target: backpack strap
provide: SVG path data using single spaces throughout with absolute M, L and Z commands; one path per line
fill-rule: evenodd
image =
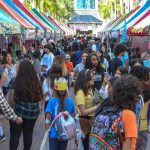
M 120 120 L 118 122 L 118 130 L 119 136 L 121 147 L 123 146 L 123 142 L 127 139 L 125 137 L 125 133 L 124 126 L 122 120 L 122 113 L 121 111 Z

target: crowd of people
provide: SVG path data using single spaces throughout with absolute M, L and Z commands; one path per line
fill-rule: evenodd
M 84 150 L 105 150 L 109 149 L 116 150 L 122 149 L 123 150 L 145 150 L 150 136 L 150 68 L 144 66 L 139 48 L 128 48 L 125 43 L 117 43 L 115 39 L 111 39 L 109 42 L 105 39 L 84 36 L 80 37 L 76 37 L 61 40 L 56 43 L 52 40 L 43 40 L 38 48 L 32 50 L 17 50 L 15 55 L 10 51 L 6 51 L 2 58 L 0 69 L 0 106 L 1 114 L 5 116 L 9 119 L 10 129 L 10 137 L 9 146 L 10 150 L 17 150 L 21 133 L 23 133 L 24 150 L 30 150 L 31 148 L 34 127 L 39 115 L 44 112 L 45 114 L 45 123 L 43 123 L 47 131 L 51 127 L 49 134 L 49 146 L 50 150 L 66 150 L 69 138 L 64 139 L 60 133 L 59 129 L 62 124 L 57 122 L 52 123 L 60 112 L 68 112 L 63 114 L 66 121 L 70 120 L 68 116 L 72 116 L 71 119 L 75 118 L 79 113 L 79 121 L 82 133 L 81 142 Z M 1 122 L 0 125 L 0 143 L 6 139 Z M 74 89 L 73 94 L 71 89 Z

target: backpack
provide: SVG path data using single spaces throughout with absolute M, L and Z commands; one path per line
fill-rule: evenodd
M 111 100 L 105 100 L 99 108 L 96 113 L 95 116 L 91 131 L 89 139 L 89 149 L 92 150 L 121 150 L 121 143 L 122 139 L 119 138 L 121 137 L 120 133 L 124 133 L 123 127 L 121 119 L 121 111 L 115 103 Z
M 70 140 L 74 138 L 76 134 L 76 124 L 74 118 L 70 115 L 69 114 L 66 120 L 63 114 L 62 116 L 61 116 L 56 120 L 55 125 L 57 131 L 58 137 L 57 135 L 58 140 L 62 141 L 66 140 Z

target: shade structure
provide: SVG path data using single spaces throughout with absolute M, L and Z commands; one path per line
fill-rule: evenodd
M 24 14 L 25 13 L 37 23 L 44 29 L 48 29 L 48 28 L 44 23 L 43 24 L 41 20 L 36 17 L 32 12 L 31 14 L 31 11 L 26 8 L 19 0 L 13 0 L 13 1 L 23 12 L 24 10 Z
M 150 0 L 148 0 L 143 6 L 134 13 L 131 17 L 126 20 L 127 24 L 127 29 L 131 27 L 141 16 L 144 16 L 142 15 L 148 12 L 150 8 Z M 116 30 L 123 30 L 123 25 L 122 26 L 118 26 L 120 27 Z
M 6 23 L 19 24 L 17 22 L 4 11 L 1 9 L 0 10 L 0 23 L 6 22 Z
M 58 29 L 56 30 L 61 30 L 57 24 L 52 20 L 48 18 L 49 17 L 41 12 L 39 12 L 43 17 L 55 27 Z
M 50 16 L 48 16 L 48 19 L 52 21 L 61 31 L 65 32 L 65 30 L 54 20 L 56 19 L 54 19 Z
M 44 22 L 53 30 L 58 30 L 58 28 L 52 24 L 45 18 L 34 8 L 31 10 Z
M 128 34 L 131 35 L 145 35 L 143 36 L 148 35 L 148 31 L 144 30 L 146 29 L 146 27 L 150 26 L 150 20 L 149 22 L 150 16 L 150 10 L 144 14 L 142 14 L 144 15 L 140 17 L 128 30 Z
M 121 17 L 117 17 L 117 18 L 109 22 L 106 26 L 103 31 L 104 32 L 115 22 Z
M 17 34 L 21 32 L 21 28 L 19 24 L 20 23 L 18 23 L 4 11 L 1 9 L 0 10 L 0 34 Z
M 127 15 L 125 14 L 121 16 L 112 24 L 112 25 L 108 27 L 106 31 L 111 31 L 114 27 L 115 25 L 116 27 L 116 23 L 117 25 L 120 21 L 121 20 Z
M 137 6 L 134 10 L 130 11 L 119 23 L 114 27 L 113 31 L 116 31 L 120 29 L 120 27 L 123 27 L 124 26 L 124 22 L 126 19 L 126 21 L 130 19 L 140 8 L 140 6 Z
M 18 7 L 10 0 L 3 0 L 13 9 L 20 15 L 24 18 L 30 23 L 34 26 L 36 27 L 34 28 L 40 29 L 44 29 L 31 18 L 26 14 Z
M 68 34 L 70 32 L 70 28 L 66 27 L 66 25 L 64 25 L 64 24 L 59 22 L 58 20 L 54 19 L 57 24 L 65 31 L 65 34 Z M 50 17 L 52 16 L 47 16 Z
M 2 9 L 7 13 L 14 19 L 24 28 L 27 29 L 25 28 L 30 29 L 35 29 L 35 27 L 31 24 L 28 22 L 16 12 L 9 6 L 3 1 L 5 0 L 0 0 L 0 8 Z

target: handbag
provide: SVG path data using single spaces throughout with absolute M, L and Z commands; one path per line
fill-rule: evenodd
M 14 98 L 14 89 L 9 89 L 9 90 L 5 98 L 6 98 L 7 101 L 11 108 L 14 109 L 15 105 Z
M 82 132 L 83 132 L 85 136 L 90 133 L 92 125 L 92 117 L 88 116 L 83 116 L 85 117 L 80 116 L 79 119 L 80 124 Z

